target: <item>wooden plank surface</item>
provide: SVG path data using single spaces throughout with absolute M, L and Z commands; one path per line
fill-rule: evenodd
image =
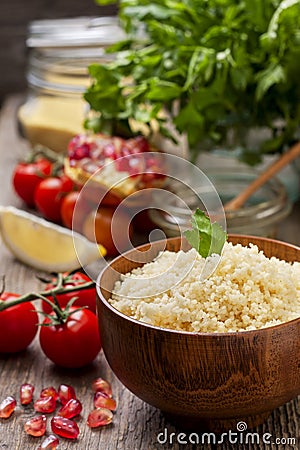
M 300 449 L 300 398 L 294 400 L 274 411 L 266 423 L 253 431 L 259 433 L 259 442 L 238 444 L 227 440 L 220 445 L 208 444 L 206 437 L 204 445 L 179 444 L 176 439 L 189 439 L 179 435 L 180 430 L 169 423 L 158 410 L 142 402 L 121 385 L 111 371 L 102 352 L 92 366 L 76 371 L 59 369 L 46 359 L 39 347 L 38 341 L 36 338 L 32 345 L 25 351 L 17 355 L 0 357 L 0 401 L 9 394 L 18 397 L 19 388 L 22 383 L 27 382 L 34 384 L 37 393 L 44 387 L 50 385 L 57 386 L 61 383 L 69 383 L 75 387 L 78 397 L 83 403 L 83 413 L 78 423 L 81 431 L 78 441 L 74 442 L 61 439 L 60 450 L 100 450 L 147 450 L 170 449 L 179 450 L 183 448 L 190 450 L 197 448 L 208 450 L 217 449 L 266 450 L 271 448 L 270 444 L 263 442 L 263 438 L 274 442 L 273 449 Z M 16 96 L 7 100 L 2 109 L 0 119 L 0 204 L 22 206 L 11 190 L 11 173 L 16 162 L 26 151 L 28 145 L 18 137 L 16 127 L 16 110 L 21 98 Z M 92 406 L 91 381 L 99 375 L 112 383 L 114 395 L 118 403 L 118 408 L 112 425 L 100 430 L 91 431 L 85 424 L 87 415 Z M 33 450 L 38 448 L 39 438 L 28 437 L 23 430 L 24 421 L 34 413 L 29 406 L 24 412 L 19 408 L 9 420 L 0 419 L 0 449 L 15 450 Z M 5 273 L 7 290 L 22 293 L 39 289 L 39 283 L 35 277 L 36 272 L 16 261 L 3 245 L 0 245 L 1 274 Z M 280 230 L 280 238 L 300 244 L 299 222 L 300 214 L 300 205 L 297 204 L 290 218 L 283 223 Z M 163 443 L 163 435 L 159 443 L 157 436 L 167 430 L 169 442 Z M 287 438 L 295 438 L 295 444 L 288 444 Z M 273 437 L 267 437 L 267 432 Z M 200 443 L 202 438 L 199 433 Z

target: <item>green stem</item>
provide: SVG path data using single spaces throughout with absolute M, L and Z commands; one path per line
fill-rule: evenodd
M 55 152 L 47 147 L 40 145 L 36 145 L 33 150 L 33 156 L 35 157 L 39 155 L 44 157 L 50 161 L 54 163 L 59 163 L 62 167 L 64 160 L 64 156 Z
M 33 293 L 35 292 L 25 294 L 12 300 L 6 301 L 0 300 L 0 312 L 13 306 L 23 303 L 40 299 L 41 296 L 45 297 L 46 296 L 56 294 L 56 295 L 63 294 L 76 291 L 90 288 L 94 286 L 94 282 L 93 281 L 74 286 L 75 287 L 67 288 L 63 287 L 63 278 L 62 274 L 59 274 L 57 280 L 57 284 L 54 288 L 44 291 L 37 293 Z
M 76 308 L 75 309 L 70 311 L 70 306 L 76 301 L 77 297 L 73 297 L 68 303 L 65 308 L 62 309 L 58 302 L 56 297 L 55 295 L 53 296 L 54 300 L 54 304 L 46 297 L 40 294 L 37 294 L 37 297 L 47 303 L 52 309 L 52 310 L 55 314 L 55 316 L 51 318 L 51 323 L 57 325 L 62 325 L 67 322 L 68 319 L 73 313 L 86 308 L 86 306 L 82 307 Z M 48 315 L 41 311 L 41 313 L 48 317 L 50 317 Z

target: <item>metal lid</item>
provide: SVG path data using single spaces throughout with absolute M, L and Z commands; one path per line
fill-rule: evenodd
M 28 36 L 26 43 L 29 48 L 50 48 L 75 47 L 108 46 L 125 38 L 126 34 L 121 28 L 117 17 L 82 17 L 48 20 L 39 20 L 29 23 Z

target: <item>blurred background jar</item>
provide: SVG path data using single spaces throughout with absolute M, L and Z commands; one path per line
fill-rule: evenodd
M 286 189 L 279 179 L 274 177 L 253 194 L 244 206 L 237 210 L 226 212 L 227 233 L 244 234 L 276 238 L 279 224 L 291 213 L 292 204 L 287 195 Z M 197 193 L 176 179 L 168 188 L 177 195 L 167 197 L 172 200 L 167 204 L 160 194 L 156 198 L 155 207 L 149 213 L 153 222 L 169 237 L 178 236 L 185 230 L 191 228 L 191 212 L 198 208 L 205 210 L 205 207 L 201 201 L 201 197 L 205 199 L 205 192 Z M 252 182 L 257 176 L 257 171 L 252 168 L 245 169 L 241 171 L 237 168 L 217 166 L 205 172 L 217 191 L 223 204 L 230 200 Z
M 88 106 L 83 98 L 83 94 L 90 81 L 88 71 L 89 65 L 95 62 L 107 62 L 112 60 L 113 56 L 105 54 L 105 49 L 112 44 L 124 38 L 124 32 L 120 29 L 117 17 L 103 17 L 95 18 L 81 17 L 63 19 L 32 21 L 29 26 L 27 42 L 28 52 L 28 68 L 27 72 L 28 94 L 26 101 L 20 108 L 18 112 L 18 117 L 22 133 L 32 145 L 40 144 L 59 152 L 66 152 L 69 140 L 75 135 L 82 132 Z

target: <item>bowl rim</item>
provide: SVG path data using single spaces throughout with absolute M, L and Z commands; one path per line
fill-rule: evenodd
M 133 318 L 123 313 L 109 303 L 102 294 L 101 287 L 101 280 L 103 275 L 112 263 L 121 258 L 129 254 L 133 251 L 142 248 L 146 245 L 151 245 L 151 243 L 145 243 L 129 250 L 119 255 L 109 262 L 107 266 L 102 269 L 96 280 L 96 289 L 98 300 L 102 302 L 109 310 L 123 319 L 133 323 L 136 325 L 144 327 L 161 332 L 169 333 L 197 338 L 199 336 L 203 337 L 207 336 L 211 338 L 212 336 L 221 337 L 244 337 L 245 335 L 260 334 L 264 333 L 268 330 L 275 330 L 283 327 L 289 325 L 293 326 L 295 324 L 300 323 L 300 316 L 289 321 L 267 327 L 257 329 L 228 332 L 194 332 L 170 329 L 149 324 Z M 250 235 L 240 234 L 229 234 L 228 237 L 239 238 L 252 238 L 259 241 L 264 241 L 282 244 L 288 248 L 295 250 L 300 251 L 300 247 L 294 244 L 272 238 Z M 182 236 L 167 238 L 168 241 L 182 239 Z M 162 242 L 166 240 L 153 241 L 155 242 Z

